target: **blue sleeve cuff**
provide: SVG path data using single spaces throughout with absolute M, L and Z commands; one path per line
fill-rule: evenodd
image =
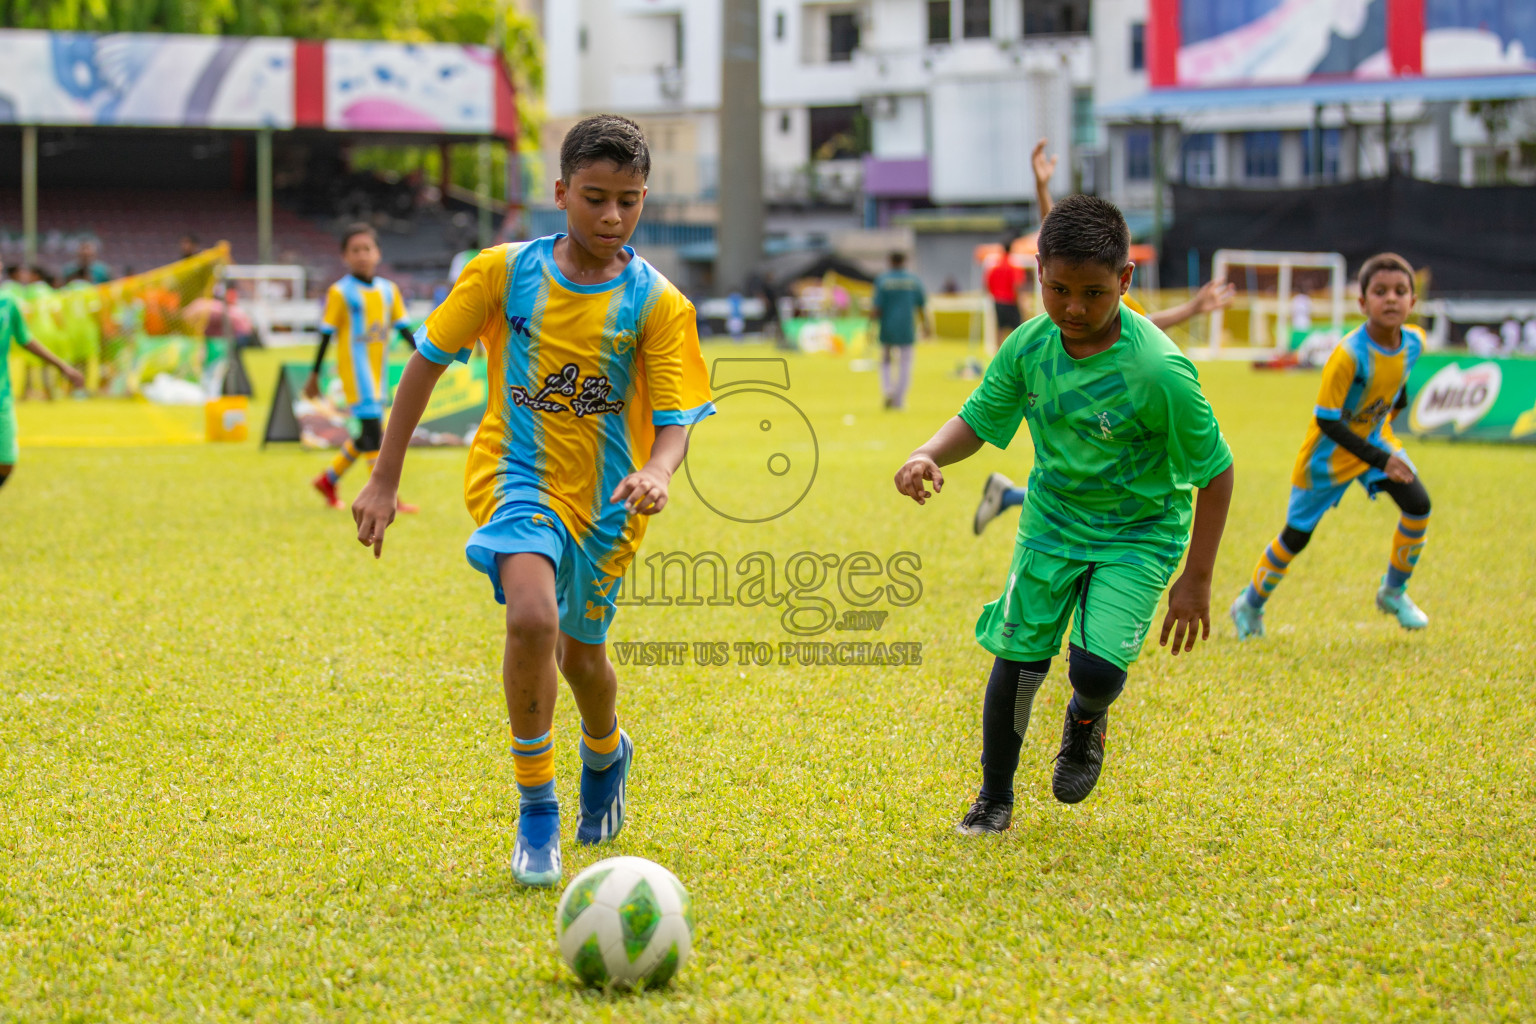
M 454 362 L 467 363 L 471 355 L 472 348 L 463 348 L 454 353 L 445 352 L 433 344 L 428 338 L 425 323 L 414 335 L 418 353 L 428 360 L 440 365 L 447 366 Z
M 323 336 L 331 336 L 336 332 L 336 328 L 328 324 L 322 323 L 317 329 L 317 333 Z
M 707 402 L 692 409 L 684 410 L 657 410 L 653 412 L 653 424 L 658 427 L 672 425 L 690 426 L 715 413 L 716 409 L 712 402 Z
M 1335 408 L 1326 408 L 1318 405 L 1314 410 L 1316 418 L 1322 420 L 1338 420 L 1342 419 L 1342 410 Z

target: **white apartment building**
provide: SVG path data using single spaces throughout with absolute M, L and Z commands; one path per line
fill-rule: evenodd
M 1536 177 L 1536 165 L 1519 143 L 1521 129 L 1536 135 L 1536 99 L 1512 109 L 1502 135 L 1462 99 L 1323 103 L 1260 100 L 1151 118 L 1135 104 L 1148 93 L 1148 0 L 759 0 L 766 198 L 778 227 L 797 216 L 808 223 L 839 207 L 844 225 L 907 223 L 953 234 L 950 267 L 964 246 L 1034 220 L 1031 145 L 1043 136 L 1060 158 L 1054 189 L 1095 191 L 1119 203 L 1139 235 L 1151 228 L 1158 151 L 1166 183 L 1268 189 L 1382 176 L 1390 158 L 1395 171 L 1431 180 L 1472 185 Z M 655 151 L 651 198 L 661 218 L 712 223 L 720 141 L 721 0 L 549 0 L 544 7 L 549 152 L 557 149 L 562 126 L 587 113 L 610 110 L 633 116 L 646 127 Z M 1482 58 L 1471 55 L 1467 71 L 1477 72 Z
M 858 212 L 872 224 L 910 207 L 952 204 L 995 207 L 1030 203 L 1034 194 L 1028 154 L 1036 138 L 1047 135 L 1063 160 L 1058 189 L 1072 187 L 1073 147 L 1092 137 L 1093 59 L 1087 0 L 762 0 L 760 34 L 764 115 L 762 128 L 767 199 L 774 206 L 860 205 Z M 564 124 L 601 109 L 633 116 L 646 127 L 654 149 L 653 199 L 706 215 L 718 181 L 721 0 L 566 0 L 545 5 L 546 97 L 552 151 Z

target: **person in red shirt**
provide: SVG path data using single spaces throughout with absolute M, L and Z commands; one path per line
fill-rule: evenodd
M 995 305 L 999 346 L 1023 321 L 1027 299 L 1025 287 L 1026 277 L 1024 270 L 1013 263 L 1009 257 L 1013 239 L 1006 239 L 1003 245 L 1003 255 L 985 271 L 985 286 Z

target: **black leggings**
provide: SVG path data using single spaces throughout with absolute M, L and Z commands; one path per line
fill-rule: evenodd
M 1427 516 L 1431 510 L 1431 501 L 1421 480 L 1416 475 L 1414 481 L 1406 484 L 1388 480 L 1382 482 L 1379 488 L 1390 496 L 1404 515 L 1415 517 Z M 1280 537 L 1281 542 L 1293 556 L 1300 553 L 1307 545 L 1313 534 L 1309 531 L 1301 531 L 1287 524 Z
M 377 418 L 360 418 L 359 423 L 359 432 L 353 443 L 359 453 L 370 453 L 379 451 L 382 440 L 381 420 Z

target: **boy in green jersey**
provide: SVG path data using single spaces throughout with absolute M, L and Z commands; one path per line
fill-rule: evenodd
M 897 489 L 922 504 L 943 486 L 942 466 L 968 458 L 986 442 L 1005 449 L 1025 421 L 1036 452 L 1013 559 L 1001 597 L 986 606 L 976 626 L 978 643 L 995 657 L 983 708 L 983 785 L 958 829 L 965 834 L 1001 833 L 1011 825 L 1014 775 L 1034 696 L 1071 623 L 1069 678 L 1073 689 L 1054 770 L 1053 791 L 1059 801 L 1075 804 L 1092 792 L 1102 766 L 1108 707 L 1118 697 L 1147 634 L 1163 593 L 1189 546 L 1186 568 L 1171 590 L 1159 641 L 1176 652 L 1193 650 L 1197 631 L 1208 639 L 1211 577 L 1233 485 L 1232 457 L 1190 362 L 1158 328 L 1120 302 L 1132 279 L 1127 225 L 1116 207 L 1095 197 L 1073 196 L 1058 202 L 1041 227 L 1037 259 L 1045 311 L 1010 334 L 962 410 L 908 458 L 896 476 Z
M 6 483 L 18 459 L 17 423 L 9 373 L 10 352 L 12 345 L 22 348 L 54 366 L 77 388 L 84 386 L 84 379 L 79 370 L 65 362 L 44 346 L 30 337 L 13 294 L 0 294 L 0 487 Z

